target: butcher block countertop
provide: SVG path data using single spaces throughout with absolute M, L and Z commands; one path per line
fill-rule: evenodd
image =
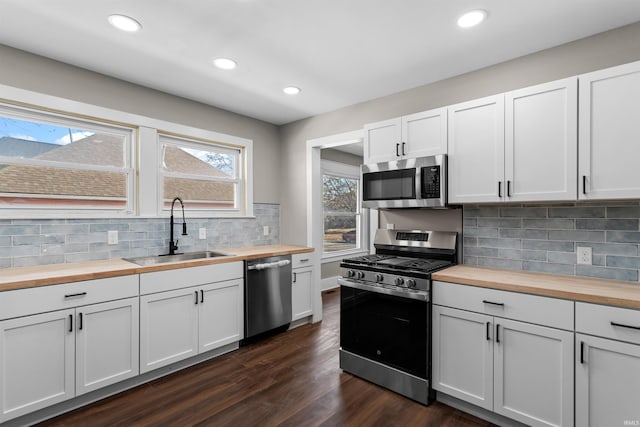
M 557 275 L 542 273 L 505 270 L 500 269 L 462 265 L 458 265 L 437 272 L 432 275 L 433 280 L 531 294 L 629 308 L 640 309 L 640 284 L 635 284 L 628 282 Z
M 268 245 L 242 248 L 226 249 L 216 251 L 229 255 L 227 256 L 159 264 L 147 266 L 140 266 L 121 259 L 114 259 L 82 262 L 78 263 L 58 264 L 16 268 L 0 269 L 0 292 L 33 287 L 104 278 L 157 271 L 224 263 L 271 256 L 314 252 L 313 248 L 288 245 Z

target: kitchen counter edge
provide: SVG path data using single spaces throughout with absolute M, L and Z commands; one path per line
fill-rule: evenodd
M 274 256 L 315 252 L 313 248 L 290 245 L 267 245 L 250 247 L 226 249 L 216 251 L 229 255 L 220 257 L 159 264 L 148 266 L 140 266 L 122 259 L 113 259 L 64 264 L 41 265 L 37 266 L 0 269 L 0 292 L 35 287 L 97 279 L 175 269 L 225 263 Z
M 628 282 L 573 276 L 565 276 L 546 273 L 529 272 L 463 265 L 458 265 L 437 272 L 432 275 L 432 280 L 482 287 L 572 300 L 627 308 L 640 309 L 640 285 Z

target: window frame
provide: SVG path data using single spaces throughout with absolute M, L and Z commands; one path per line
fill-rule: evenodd
M 158 209 L 157 194 L 158 176 L 157 169 L 158 133 L 179 135 L 196 140 L 215 141 L 220 144 L 237 147 L 242 150 L 242 179 L 243 197 L 239 210 L 235 212 L 190 211 L 189 217 L 198 218 L 254 218 L 253 207 L 253 140 L 210 130 L 149 117 L 51 95 L 36 92 L 0 84 L 0 104 L 83 120 L 136 129 L 131 139 L 131 164 L 133 168 L 133 208 L 131 213 L 123 213 L 116 211 L 80 211 L 76 209 L 36 209 L 0 208 L 0 219 L 36 219 L 129 218 L 149 218 L 168 217 L 169 213 Z
M 367 217 L 364 213 L 361 203 L 361 182 L 360 169 L 358 166 L 322 159 L 320 167 L 321 175 L 321 183 L 325 175 L 354 179 L 357 181 L 357 203 L 355 217 L 356 215 L 356 247 L 350 249 L 328 252 L 324 251 L 324 238 L 322 244 L 322 251 L 321 258 L 323 263 L 341 260 L 344 257 L 365 252 L 367 244 L 366 233 L 368 230 Z M 322 223 L 324 232 L 324 220 L 326 215 L 324 209 L 324 203 L 322 203 Z M 321 194 L 324 195 L 324 187 Z
M 185 203 L 185 212 L 190 212 L 196 215 L 205 215 L 208 217 L 222 214 L 233 215 L 238 215 L 243 212 L 245 196 L 244 180 L 245 174 L 244 167 L 244 159 L 245 153 L 242 147 L 218 143 L 214 141 L 199 139 L 182 135 L 177 135 L 164 132 L 158 132 L 158 161 L 157 172 L 158 176 L 157 209 L 159 213 L 169 214 L 170 207 L 165 206 L 164 193 L 164 178 L 169 177 L 200 180 L 200 181 L 233 183 L 235 186 L 234 208 L 221 208 L 217 209 L 207 208 L 196 208 Z M 170 145 L 177 148 L 183 147 L 201 150 L 212 149 L 217 149 L 223 152 L 237 153 L 233 178 L 208 178 L 198 175 L 192 175 L 173 172 L 165 172 L 163 165 L 163 150 L 165 145 Z
M 125 175 L 126 198 L 124 207 L 114 207 L 110 208 L 97 205 L 75 205 L 53 204 L 48 206 L 27 203 L 21 204 L 0 206 L 0 218 L 27 217 L 45 218 L 52 217 L 98 217 L 109 216 L 118 217 L 135 215 L 136 209 L 136 195 L 135 186 L 136 170 L 134 166 L 135 162 L 135 144 L 138 128 L 132 125 L 118 123 L 91 117 L 84 117 L 71 113 L 57 111 L 31 106 L 19 105 L 0 98 L 0 116 L 9 118 L 46 124 L 56 126 L 95 131 L 117 135 L 123 138 L 123 167 L 85 164 L 61 161 L 32 159 L 0 156 L 0 164 L 24 166 L 46 167 L 67 170 L 121 173 Z M 107 200 L 107 198 L 83 196 L 63 195 L 43 195 L 20 193 L 0 193 L 9 197 L 22 198 L 58 200 Z

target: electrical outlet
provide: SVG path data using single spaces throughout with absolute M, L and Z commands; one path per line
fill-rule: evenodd
M 207 233 L 206 228 L 199 228 L 199 239 L 206 239 L 207 235 Z
M 118 244 L 118 231 L 116 230 L 109 230 L 107 236 L 107 242 L 109 245 L 113 245 Z
M 390 230 L 394 230 L 395 229 L 395 225 L 393 224 L 388 223 L 386 226 L 386 229 Z
M 578 264 L 582 264 L 591 265 L 592 263 L 592 248 L 590 247 L 577 247 L 577 262 Z
M 264 236 L 268 236 L 269 234 L 269 226 L 264 226 L 263 229 L 263 234 Z

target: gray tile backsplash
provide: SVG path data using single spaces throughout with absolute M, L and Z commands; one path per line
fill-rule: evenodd
M 161 254 L 167 251 L 169 236 L 169 219 L 159 219 L 130 218 L 126 219 L 77 219 L 27 220 L 17 219 L 0 221 L 0 268 L 53 264 L 115 258 L 120 258 Z M 181 228 L 177 224 L 175 232 L 179 242 L 179 252 L 185 252 L 204 250 L 216 250 L 237 247 L 267 245 L 279 243 L 280 206 L 276 204 L 254 204 L 254 218 L 187 218 L 188 236 L 180 236 Z M 111 230 L 118 230 L 118 244 L 107 245 L 107 232 Z M 198 238 L 199 228 L 206 228 L 208 237 L 202 240 Z M 269 236 L 263 236 L 263 226 L 269 226 Z
M 465 205 L 463 210 L 464 224 L 463 250 L 465 264 L 496 267 L 517 270 L 544 272 L 639 282 L 640 273 L 640 201 L 506 205 Z M 576 247 L 592 247 L 593 265 L 577 265 Z

